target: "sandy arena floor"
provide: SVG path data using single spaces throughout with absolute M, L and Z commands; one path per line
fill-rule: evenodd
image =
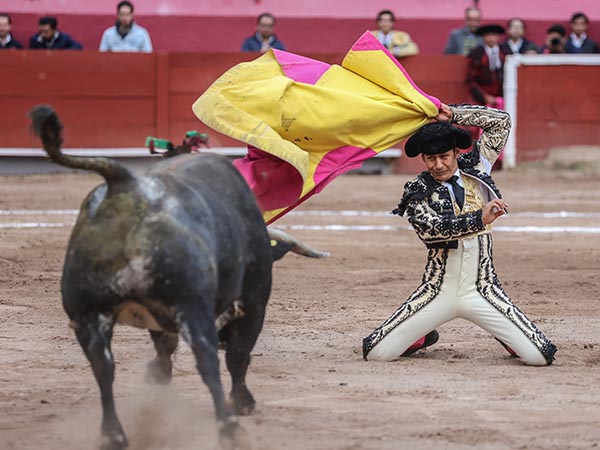
M 407 176 L 343 176 L 301 208 L 304 214 L 289 215 L 277 223 L 305 241 L 332 254 L 327 260 L 310 260 L 292 255 L 275 264 L 274 287 L 263 332 L 255 349 L 247 383 L 258 401 L 256 414 L 241 419 L 255 450 L 304 449 L 586 449 L 600 446 L 600 245 L 600 169 L 591 165 L 558 161 L 495 175 L 512 214 L 498 221 L 495 236 L 495 263 L 504 287 L 517 303 L 559 347 L 556 361 L 552 367 L 531 368 L 510 357 L 489 334 L 460 319 L 440 327 L 441 341 L 433 348 L 395 363 L 363 362 L 360 351 L 360 339 L 390 315 L 419 283 L 427 252 L 403 219 L 381 213 L 394 208 Z M 63 258 L 74 216 L 69 210 L 76 210 L 87 192 L 101 180 L 92 174 L 0 178 L 0 450 L 77 450 L 98 448 L 100 409 L 98 389 L 83 354 L 66 322 L 58 290 Z M 216 433 L 211 399 L 194 366 L 190 351 L 183 343 L 177 351 L 175 375 L 170 388 L 156 388 L 143 383 L 144 366 L 154 355 L 146 331 L 117 326 L 113 343 L 117 366 L 115 392 L 121 420 L 134 450 L 215 449 Z M 46 228 L 15 228 L 26 223 L 46 223 Z M 371 215 L 339 211 L 367 211 Z M 338 231 L 325 228 L 339 224 Z

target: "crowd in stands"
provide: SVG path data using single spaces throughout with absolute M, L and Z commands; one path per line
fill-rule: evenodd
M 98 51 L 109 52 L 152 52 L 153 48 L 149 34 L 146 29 L 135 23 L 133 15 L 134 7 L 130 1 L 124 0 L 117 4 L 117 15 L 115 24 L 104 31 Z M 38 20 L 38 33 L 32 36 L 29 41 L 28 49 L 63 50 L 82 50 L 83 46 L 69 35 L 58 28 L 58 21 L 56 17 L 44 16 Z M 24 49 L 23 44 L 13 38 L 11 34 L 12 20 L 8 13 L 0 13 L 0 49 Z
M 504 55 L 518 53 L 523 54 L 600 53 L 600 46 L 586 34 L 590 19 L 586 14 L 579 12 L 572 15 L 569 25 L 569 31 L 561 24 L 554 24 L 547 29 L 545 41 L 539 46 L 526 38 L 526 25 L 523 19 L 513 18 L 504 26 L 496 29 L 499 36 L 506 34 L 506 38 L 498 42 L 500 60 Z M 115 23 L 104 31 L 98 50 L 106 52 L 153 52 L 153 47 L 149 32 L 134 21 L 134 5 L 127 0 L 118 3 Z M 481 30 L 482 13 L 478 7 L 469 7 L 465 9 L 464 26 L 451 31 L 443 53 L 448 54 L 469 56 L 477 48 L 485 44 Z M 394 29 L 396 19 L 392 10 L 382 10 L 376 16 L 377 29 L 372 32 L 383 45 L 388 48 L 393 55 L 399 58 L 419 54 L 419 47 L 407 32 Z M 63 50 L 81 50 L 83 46 L 69 35 L 58 28 L 58 21 L 56 17 L 46 16 L 38 20 L 39 31 L 29 39 L 28 49 Z M 243 52 L 265 52 L 271 48 L 285 50 L 285 45 L 275 34 L 276 17 L 272 14 L 264 13 L 257 17 L 255 33 L 244 40 L 241 46 Z M 25 46 L 11 35 L 12 20 L 10 14 L 0 12 L 0 49 L 21 49 Z
M 560 24 L 553 24 L 547 29 L 545 41 L 539 46 L 525 37 L 527 29 L 524 20 L 517 18 L 510 19 L 505 27 L 500 24 L 482 24 L 482 11 L 476 7 L 468 7 L 465 11 L 463 27 L 451 31 L 443 53 L 466 56 L 468 63 L 466 81 L 473 103 L 503 108 L 503 84 L 504 62 L 507 55 L 520 54 L 600 53 L 600 46 L 586 34 L 590 19 L 582 12 L 574 13 L 569 21 L 570 31 Z M 152 52 L 153 48 L 149 32 L 134 21 L 134 5 L 129 1 L 125 0 L 118 3 L 115 24 L 107 28 L 102 35 L 99 52 Z M 395 15 L 390 9 L 378 12 L 375 21 L 378 28 L 371 32 L 395 57 L 400 58 L 419 54 L 419 48 L 408 33 L 395 29 Z M 29 39 L 29 49 L 66 50 L 82 50 L 82 45 L 66 33 L 59 29 L 56 17 L 45 16 L 40 18 L 38 32 Z M 271 49 L 285 50 L 285 44 L 275 36 L 276 17 L 272 14 L 264 13 L 258 16 L 254 34 L 246 38 L 241 45 L 241 52 L 265 52 Z M 11 16 L 6 13 L 0 13 L 0 49 L 20 49 L 25 47 L 11 36 Z

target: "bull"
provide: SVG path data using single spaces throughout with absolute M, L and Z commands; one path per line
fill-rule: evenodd
M 41 138 L 45 151 L 54 162 L 64 166 L 96 172 L 106 181 L 90 192 L 84 201 L 69 241 L 61 282 L 63 305 L 79 343 L 89 361 L 100 390 L 102 407 L 102 450 L 121 450 L 128 447 L 128 440 L 117 416 L 112 389 L 115 366 L 111 349 L 112 330 L 116 322 L 148 329 L 157 354 L 148 365 L 146 379 L 150 382 L 168 384 L 172 376 L 172 357 L 180 336 L 192 349 L 198 371 L 210 391 L 214 404 L 221 447 L 236 448 L 245 444 L 244 432 L 235 415 L 252 413 L 256 403 L 245 382 L 251 352 L 263 325 L 265 310 L 271 289 L 273 261 L 291 251 L 318 258 L 324 255 L 280 232 L 269 233 L 249 186 L 227 159 L 212 154 L 184 155 L 162 161 L 138 177 L 112 159 L 68 156 L 62 153 L 62 124 L 51 107 L 41 106 L 33 109 L 30 115 L 34 132 Z M 226 403 L 219 372 L 218 346 L 224 347 L 226 364 L 232 380 L 231 405 Z

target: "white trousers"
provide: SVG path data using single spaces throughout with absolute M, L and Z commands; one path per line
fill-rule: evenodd
M 388 361 L 397 359 L 417 340 L 444 323 L 456 318 L 462 318 L 478 325 L 507 345 L 528 365 L 547 365 L 546 359 L 541 351 L 523 331 L 512 321 L 483 297 L 477 290 L 477 282 L 479 263 L 479 242 L 477 238 L 459 240 L 459 247 L 448 251 L 444 277 L 440 291 L 434 299 L 398 325 L 388 333 L 369 351 L 367 359 Z

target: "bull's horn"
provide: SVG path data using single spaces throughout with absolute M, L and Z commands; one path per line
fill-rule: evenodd
M 321 252 L 298 240 L 281 230 L 272 228 L 267 228 L 269 237 L 272 240 L 288 244 L 289 248 L 289 251 L 308 257 L 317 258 L 323 258 L 329 256 L 329 252 Z

